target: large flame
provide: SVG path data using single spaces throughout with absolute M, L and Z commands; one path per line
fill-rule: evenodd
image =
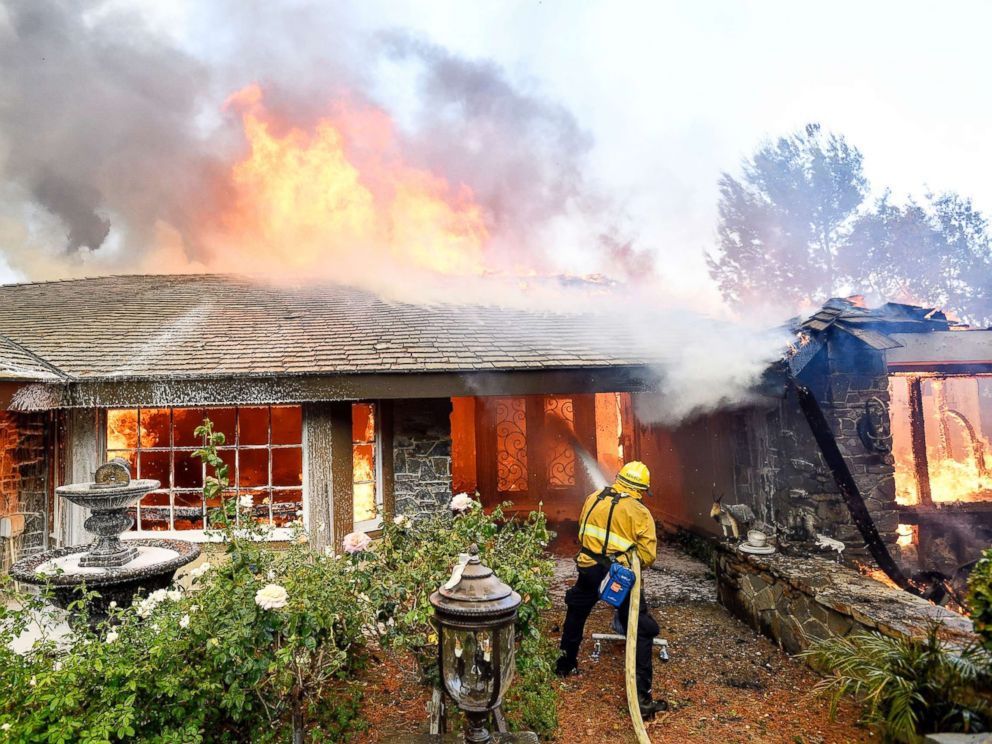
M 992 446 L 984 432 L 983 421 L 989 414 L 983 396 L 979 394 L 980 376 L 948 379 L 926 378 L 922 380 L 925 435 L 930 490 L 933 503 L 992 500 Z M 890 417 L 892 425 L 897 503 L 907 505 L 920 504 L 920 496 L 913 450 L 909 406 L 908 379 L 894 376 L 890 382 Z
M 227 105 L 240 113 L 249 150 L 247 155 L 231 168 L 232 203 L 218 219 L 219 229 L 209 242 L 215 268 L 240 271 L 246 268 L 279 273 L 319 272 L 340 275 L 343 262 L 359 261 L 362 269 L 374 271 L 376 258 L 398 265 L 450 274 L 478 274 L 484 271 L 483 248 L 489 236 L 483 211 L 466 186 L 453 187 L 443 178 L 405 163 L 398 153 L 392 121 L 383 112 L 336 103 L 332 114 L 319 120 L 310 130 L 283 126 L 263 105 L 261 88 L 254 84 L 234 94 Z

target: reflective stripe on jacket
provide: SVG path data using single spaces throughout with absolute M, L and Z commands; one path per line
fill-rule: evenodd
M 654 563 L 656 557 L 657 543 L 655 522 L 647 508 L 641 501 L 641 493 L 614 483 L 612 488 L 621 495 L 614 508 L 610 526 L 607 556 L 611 557 L 615 554 L 624 552 L 635 544 L 643 567 L 647 567 Z M 587 498 L 580 514 L 579 524 L 580 532 L 579 538 L 582 546 L 597 554 L 601 553 L 606 535 L 607 523 L 613 500 L 611 496 L 596 501 L 601 492 L 597 491 Z M 577 561 L 579 566 L 591 566 L 596 564 L 594 559 L 580 552 Z

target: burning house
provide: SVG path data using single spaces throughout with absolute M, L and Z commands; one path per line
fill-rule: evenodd
M 221 275 L 114 277 L 0 287 L 0 510 L 22 553 L 50 541 L 72 545 L 85 539 L 79 515 L 52 498 L 56 484 L 88 480 L 98 463 L 109 457 L 125 457 L 139 477 L 162 481 L 135 509 L 135 531 L 203 539 L 210 504 L 202 499 L 203 470 L 189 455 L 198 443 L 192 431 L 206 415 L 228 436 L 224 454 L 231 467 L 231 495 L 252 495 L 256 517 L 285 537 L 285 524 L 301 515 L 317 547 L 335 546 L 352 530 L 375 531 L 386 517 L 444 508 L 454 492 L 478 492 L 485 506 L 509 501 L 513 510 L 544 509 L 564 534 L 600 475 L 612 476 L 624 460 L 641 459 L 652 469 L 654 498 L 649 505 L 660 524 L 704 535 L 721 535 L 709 512 L 713 502 L 744 504 L 788 546 L 811 553 L 819 535 L 843 545 L 845 559 L 872 562 L 898 579 L 934 572 L 951 579 L 989 543 L 992 452 L 992 331 L 960 330 L 938 311 L 895 303 L 871 310 L 837 299 L 797 327 L 795 347 L 768 370 L 748 401 L 665 425 L 649 417 L 665 376 L 653 349 L 626 329 L 572 315 L 466 306 L 389 303 L 356 289 L 325 285 L 302 288 L 267 286 Z

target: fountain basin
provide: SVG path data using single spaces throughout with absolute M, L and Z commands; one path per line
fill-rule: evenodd
M 84 585 L 87 590 L 99 592 L 100 597 L 93 599 L 88 606 L 91 620 L 105 617 L 112 601 L 120 608 L 129 607 L 135 594 L 146 595 L 155 590 L 169 586 L 179 568 L 195 560 L 200 554 L 199 546 L 191 542 L 168 539 L 143 538 L 122 541 L 127 548 L 135 550 L 135 557 L 125 565 L 107 567 L 86 565 L 85 556 L 91 546 L 85 545 L 66 547 L 23 559 L 11 566 L 10 575 L 17 581 L 35 585 L 49 585 L 53 592 L 53 604 L 66 610 L 72 602 L 80 599 L 79 588 Z

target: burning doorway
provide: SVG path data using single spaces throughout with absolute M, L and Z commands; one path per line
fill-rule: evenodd
M 900 511 L 899 544 L 906 562 L 924 570 L 935 570 L 952 577 L 968 566 L 992 540 L 992 445 L 992 375 L 959 375 L 955 376 L 896 374 L 890 376 L 890 415 L 895 463 L 896 500 Z
M 551 521 L 575 520 L 584 498 L 606 479 L 611 479 L 624 461 L 625 453 L 632 454 L 633 415 L 629 395 L 624 393 L 452 398 L 452 476 L 454 491 L 478 491 L 486 508 L 511 501 L 510 511 L 527 512 L 541 507 Z

